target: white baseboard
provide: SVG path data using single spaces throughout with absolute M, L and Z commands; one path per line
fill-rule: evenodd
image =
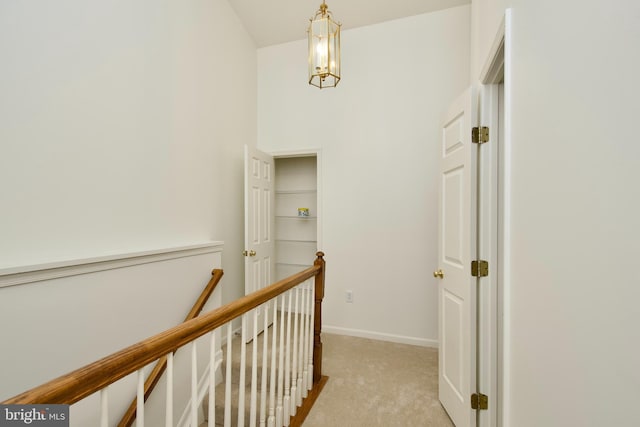
M 322 332 L 334 334 L 358 337 L 390 342 L 413 345 L 424 347 L 438 348 L 439 344 L 437 340 L 433 340 L 422 338 L 390 334 L 372 331 L 338 327 L 327 325 L 322 325 Z

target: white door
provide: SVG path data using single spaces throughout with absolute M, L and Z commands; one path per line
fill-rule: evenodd
M 470 269 L 473 225 L 472 200 L 475 168 L 472 164 L 471 128 L 475 125 L 477 116 L 472 106 L 472 93 L 470 89 L 457 99 L 450 108 L 445 118 L 442 131 L 442 139 L 439 150 L 440 155 L 439 184 L 439 246 L 438 265 L 434 275 L 439 279 L 439 399 L 457 427 L 475 426 L 475 411 L 471 409 L 470 397 L 475 387 L 475 279 L 471 277 Z
M 245 295 L 267 286 L 273 282 L 274 254 L 274 218 L 273 209 L 275 197 L 274 192 L 274 162 L 273 157 L 245 145 L 245 251 Z M 251 317 L 247 323 L 247 339 L 251 341 L 253 334 L 253 321 Z M 263 330 L 263 319 L 258 318 L 258 334 Z

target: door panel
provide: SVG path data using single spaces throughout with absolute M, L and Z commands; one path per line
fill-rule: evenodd
M 447 382 L 447 386 L 451 388 L 455 393 L 457 399 L 464 401 L 462 379 L 463 373 L 461 367 L 460 361 L 462 357 L 461 351 L 463 346 L 460 337 L 449 334 L 443 342 L 443 355 L 447 356 L 443 358 L 442 373 L 443 379 Z M 450 331 L 458 331 L 462 328 L 464 305 L 464 301 L 455 295 L 444 290 L 443 293 L 443 322 Z
M 464 231 L 462 225 L 463 221 L 462 202 L 464 195 L 464 168 L 457 168 L 453 170 L 444 172 L 443 175 L 442 195 L 445 215 L 443 215 L 442 224 L 444 229 L 443 238 L 443 249 L 444 261 L 458 268 L 463 268 L 463 257 L 464 247 L 463 237 Z
M 475 124 L 475 113 L 472 109 L 472 91 L 468 90 L 452 104 L 444 120 L 440 156 L 439 227 L 439 268 L 443 274 L 439 282 L 439 399 L 457 427 L 475 426 L 475 414 L 470 405 L 470 396 L 475 387 L 475 350 L 474 346 L 475 328 L 473 282 L 470 270 L 473 221 L 472 206 L 473 188 L 471 129 Z
M 274 204 L 274 162 L 272 156 L 250 148 L 245 145 L 245 295 L 256 291 L 267 286 L 273 282 L 274 249 L 274 240 L 273 236 L 274 224 L 273 208 Z M 253 330 L 253 324 L 252 320 L 246 323 L 248 327 L 247 338 L 252 340 Z M 259 328 L 258 333 L 262 332 L 263 322 L 260 316 L 258 322 Z M 261 311 L 258 307 L 258 313 L 262 315 Z

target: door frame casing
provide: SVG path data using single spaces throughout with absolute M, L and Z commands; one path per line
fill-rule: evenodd
M 498 289 L 499 285 L 498 228 L 496 210 L 498 203 L 498 176 L 497 169 L 500 137 L 498 129 L 499 123 L 497 114 L 499 99 L 497 85 L 482 85 L 479 89 L 479 105 L 480 125 L 490 127 L 490 140 L 479 148 L 480 165 L 478 190 L 481 194 L 479 198 L 477 230 L 479 246 L 475 258 L 489 262 L 489 276 L 479 278 L 477 291 L 479 336 L 478 341 L 478 392 L 487 395 L 489 399 L 488 409 L 478 412 L 478 427 L 496 427 L 499 402 L 497 398 L 499 370 L 497 357 L 500 344 L 498 323 L 500 318 L 499 295 Z
M 479 427 L 498 427 L 509 424 L 507 411 L 509 391 L 508 341 L 509 319 L 508 305 L 509 297 L 509 261 L 510 157 L 511 65 L 511 10 L 507 9 L 496 33 L 492 47 L 488 53 L 480 75 L 479 102 L 480 124 L 490 128 L 490 142 L 483 144 L 482 163 L 479 189 L 482 193 L 478 231 L 480 238 L 480 252 L 477 257 L 489 261 L 490 274 L 481 281 L 478 298 L 481 302 L 480 327 L 480 365 L 479 369 L 481 392 L 489 396 L 489 410 L 479 412 Z

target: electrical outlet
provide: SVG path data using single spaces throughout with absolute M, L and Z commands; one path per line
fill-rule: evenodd
M 345 296 L 345 301 L 348 303 L 353 303 L 353 291 L 351 290 L 347 290 Z

